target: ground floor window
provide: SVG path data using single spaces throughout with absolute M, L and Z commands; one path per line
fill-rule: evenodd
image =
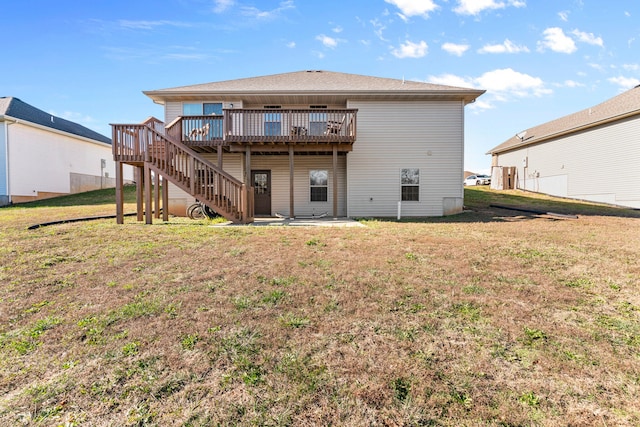
M 401 170 L 401 201 L 419 201 L 419 169 L 415 168 L 407 168 Z
M 310 202 L 328 202 L 328 170 L 310 170 Z

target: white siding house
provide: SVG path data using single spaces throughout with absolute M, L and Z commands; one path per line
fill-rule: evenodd
M 312 70 L 148 91 L 143 93 L 165 108 L 166 137 L 165 146 L 177 153 L 184 145 L 197 152 L 191 155 L 208 160 L 206 168 L 211 176 L 223 171 L 254 191 L 255 210 L 245 217 L 279 215 L 289 217 L 326 215 L 336 217 L 396 217 L 399 211 L 402 217 L 440 216 L 462 212 L 463 201 L 464 107 L 485 92 L 480 90 L 350 74 Z M 184 186 L 183 172 L 169 179 L 168 211 L 181 216 L 199 194 L 204 197 L 203 189 L 215 187 L 210 201 L 213 209 L 220 199 L 229 200 L 209 181 L 205 185 L 201 178 Z M 128 136 L 145 131 L 132 125 L 114 125 L 116 151 L 123 153 L 121 159 L 141 168 L 143 164 L 162 175 L 165 165 L 172 162 L 162 149 L 160 158 L 148 160 L 127 154 L 146 149 L 126 147 Z
M 0 205 L 4 205 L 115 186 L 115 168 L 110 139 L 80 125 L 49 114 L 25 103 L 16 97 L 0 98 Z M 133 171 L 130 167 L 126 169 L 126 179 L 131 180 Z
M 516 188 L 557 196 L 636 208 L 640 208 L 640 188 L 635 177 L 640 161 L 640 85 L 600 104 L 550 122 L 536 126 L 521 132 L 490 151 L 494 176 L 491 186 L 500 187 L 500 170 L 507 167 L 516 167 Z

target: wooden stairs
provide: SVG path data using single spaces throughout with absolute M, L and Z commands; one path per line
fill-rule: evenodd
M 192 196 L 225 218 L 235 223 L 249 223 L 253 221 L 252 189 L 203 157 L 179 141 L 165 133 L 163 123 L 152 118 L 141 124 L 113 124 L 113 152 L 115 161 L 147 168 Z

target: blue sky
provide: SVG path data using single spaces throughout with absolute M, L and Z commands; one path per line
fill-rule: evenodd
M 485 153 L 519 131 L 597 104 L 640 83 L 640 0 L 292 0 L 21 0 L 4 9 L 0 37 L 4 41 L 0 71 L 0 96 L 15 96 L 38 108 L 79 123 L 110 137 L 109 123 L 137 123 L 151 115 L 162 118 L 162 109 L 140 92 L 148 90 L 310 69 L 317 69 L 486 89 L 487 93 L 466 109 L 465 169 L 477 172 L 490 170 L 490 158 Z

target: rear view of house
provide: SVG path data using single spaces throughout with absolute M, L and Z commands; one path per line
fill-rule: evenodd
M 0 206 L 74 193 L 115 186 L 115 164 L 112 158 L 111 139 L 76 123 L 52 115 L 36 108 L 14 97 L 2 97 L 0 101 Z M 130 180 L 132 172 L 128 167 L 124 179 Z
M 491 150 L 493 175 L 491 187 L 498 188 L 513 187 L 551 195 L 636 208 L 640 208 L 640 189 L 636 176 L 640 162 L 640 85 L 597 105 L 564 117 L 524 130 Z
M 313 216 L 354 217 L 437 216 L 461 212 L 463 201 L 464 106 L 478 98 L 484 91 L 408 81 L 313 70 L 171 88 L 143 92 L 155 102 L 164 106 L 164 121 L 137 125 L 114 125 L 114 158 L 119 163 L 128 163 L 140 168 L 148 183 L 151 170 L 170 182 L 167 195 L 169 212 L 183 216 L 188 205 L 197 199 L 233 221 L 250 222 L 254 216 Z

